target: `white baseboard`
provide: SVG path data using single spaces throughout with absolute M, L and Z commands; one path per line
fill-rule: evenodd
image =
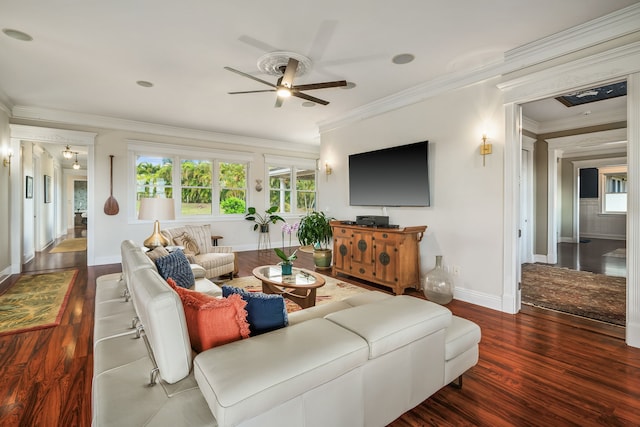
M 583 239 L 583 238 L 592 239 L 600 239 L 619 240 L 626 240 L 626 235 L 620 235 L 602 234 L 598 234 L 584 233 L 586 234 L 581 234 L 580 238 Z
M 500 297 L 467 289 L 460 288 L 456 287 L 454 290 L 454 298 L 458 300 L 470 303 L 498 311 L 502 311 L 502 302 Z
M 548 263 L 548 259 L 547 255 L 537 254 L 535 254 L 534 257 L 534 262 L 539 263 Z
M 627 323 L 626 328 L 626 344 L 632 347 L 640 348 L 640 322 L 634 322 L 632 321 Z

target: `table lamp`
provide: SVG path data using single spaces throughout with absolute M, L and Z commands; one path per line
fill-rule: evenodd
M 159 220 L 171 220 L 175 219 L 174 199 L 170 198 L 141 198 L 138 219 L 143 220 L 154 220 L 154 229 L 152 235 L 147 238 L 144 242 L 144 246 L 150 249 L 153 249 L 159 246 L 166 246 L 170 243 L 168 239 L 161 234 Z

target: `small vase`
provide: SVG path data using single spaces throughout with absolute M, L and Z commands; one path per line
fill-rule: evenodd
M 450 274 L 442 267 L 442 256 L 438 255 L 436 258 L 436 266 L 426 274 L 424 282 L 424 295 L 429 300 L 439 304 L 448 304 L 453 298 L 453 284 Z
M 284 263 L 280 263 L 282 272 L 282 275 L 292 275 L 292 263 L 286 263 L 282 262 Z

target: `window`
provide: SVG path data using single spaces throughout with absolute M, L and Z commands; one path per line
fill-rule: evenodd
M 219 184 L 220 188 L 220 196 L 219 200 L 220 206 L 220 214 L 244 214 L 246 210 L 246 204 L 247 184 L 246 180 L 247 172 L 246 164 L 225 162 L 220 164 Z
M 181 216 L 211 215 L 212 211 L 212 165 L 210 161 L 204 160 L 181 160 Z
M 268 172 L 269 194 L 269 206 L 279 206 L 278 212 L 285 214 L 298 214 L 303 215 L 316 209 L 316 171 L 314 166 L 315 161 L 300 159 L 286 159 L 266 158 L 269 163 L 267 167 Z
M 129 144 L 135 164 L 135 212 L 131 213 L 137 218 L 140 198 L 157 197 L 174 198 L 176 209 L 176 218 L 189 218 L 221 215 L 244 214 L 246 209 L 247 181 L 248 161 L 231 159 L 215 158 L 217 153 L 196 153 L 192 150 L 178 149 L 166 149 L 166 154 L 146 154 L 146 152 L 158 152 L 154 145 L 145 142 L 145 147 Z M 188 150 L 190 156 L 184 157 L 180 153 Z
M 602 201 L 602 212 L 607 213 L 618 214 L 627 212 L 627 166 L 617 166 L 617 167 L 600 168 L 601 186 L 603 196 Z

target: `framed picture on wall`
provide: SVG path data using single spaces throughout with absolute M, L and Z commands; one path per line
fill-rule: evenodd
M 26 176 L 25 191 L 25 196 L 28 200 L 33 198 L 33 177 L 30 176 Z
M 44 176 L 44 203 L 51 203 L 51 198 L 52 200 L 51 193 L 52 189 L 51 184 L 51 176 L 45 175 Z

